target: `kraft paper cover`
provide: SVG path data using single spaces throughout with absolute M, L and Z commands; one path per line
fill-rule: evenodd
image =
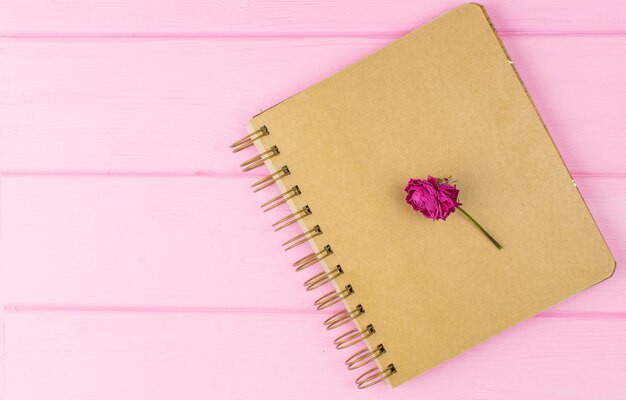
M 321 263 L 326 270 L 340 264 L 345 273 L 332 283 L 339 289 L 350 283 L 355 292 L 344 301 L 350 309 L 361 303 L 366 312 L 354 322 L 363 328 L 372 323 L 376 331 L 366 342 L 371 349 L 382 343 L 388 351 L 376 361 L 383 368 L 392 363 L 398 371 L 388 380 L 394 387 L 516 324 L 612 275 L 614 260 L 481 5 L 467 4 L 455 9 L 340 72 L 252 118 L 251 128 L 267 127 L 270 133 L 256 144 L 261 152 L 276 144 L 281 154 L 266 163 L 272 172 L 287 164 L 292 174 L 278 183 L 283 190 L 298 185 L 302 193 L 288 203 L 294 211 L 308 204 L 314 213 L 300 221 L 304 230 L 319 225 L 324 233 L 310 241 L 315 250 L 331 244 L 334 253 Z M 445 221 L 428 220 L 405 203 L 404 188 L 409 178 L 424 178 L 429 175 L 455 178 L 463 205 L 504 247 L 499 251 L 458 210 Z M 316 265 L 300 273 L 304 281 L 320 267 Z M 347 357 L 359 349 L 355 346 L 345 351 Z M 316 290 L 323 295 L 332 285 Z

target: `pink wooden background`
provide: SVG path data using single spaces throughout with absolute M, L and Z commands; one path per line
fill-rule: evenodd
M 570 0 L 488 1 L 484 2 L 618 262 L 614 277 L 522 324 L 393 391 L 383 385 L 357 392 L 352 381 L 357 377 L 342 366 L 346 353 L 336 351 L 321 323 L 325 316 L 313 311 L 312 302 L 320 293 L 306 293 L 301 286 L 306 273 L 294 274 L 289 266 L 295 254 L 284 255 L 278 244 L 295 231 L 272 234 L 270 224 L 280 212 L 264 216 L 257 207 L 266 195 L 252 196 L 249 186 L 258 176 L 242 175 L 237 166 L 244 156 L 232 156 L 226 147 L 243 133 L 250 115 L 317 81 L 390 42 L 417 25 L 461 2 L 457 1 L 255 0 L 0 0 L 0 234 L 1 266 L 0 395 L 7 399 L 291 399 L 352 398 L 375 399 L 626 399 L 626 274 L 618 265 L 626 258 L 626 8 L 622 0 Z

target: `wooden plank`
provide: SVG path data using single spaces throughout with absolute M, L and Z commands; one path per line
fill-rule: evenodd
M 0 379 L 0 399 L 6 399 L 5 394 L 6 396 L 6 356 L 5 333 L 6 329 L 5 325 L 4 314 L 4 310 L 3 307 L 0 311 L 0 375 L 3 379 Z
M 88 398 L 93 400 L 132 398 L 171 399 L 256 398 L 258 393 L 271 393 L 274 399 L 318 399 L 328 395 L 330 387 L 334 398 L 349 398 L 357 394 L 364 399 L 379 399 L 393 395 L 388 387 L 380 385 L 359 393 L 352 383 L 359 371 L 347 371 L 342 363 L 352 351 L 334 351 L 331 340 L 336 336 L 321 329 L 320 318 L 309 315 L 237 314 L 33 313 L 9 313 L 7 317 L 7 398 L 14 400 Z M 394 390 L 393 399 L 526 399 L 530 398 L 605 399 L 621 399 L 626 387 L 623 372 L 626 367 L 626 320 L 622 318 L 555 318 L 537 317 L 517 326 Z
M 383 4 L 373 0 L 326 0 L 311 2 L 301 2 L 293 0 L 253 1 L 215 1 L 187 0 L 179 1 L 157 0 L 150 1 L 98 0 L 83 1 L 71 0 L 33 0 L 26 2 L 18 0 L 4 0 L 0 5 L 0 33 L 5 36 L 29 36 L 62 34 L 90 36 L 99 35 L 117 36 L 158 35 L 269 35 L 273 34 L 292 35 L 332 34 L 336 35 L 389 34 L 403 33 L 464 2 L 457 0 L 441 0 L 436 2 L 424 0 L 388 0 Z M 532 0 L 521 2 L 513 0 L 483 0 L 484 4 L 498 29 L 506 33 L 525 33 L 532 32 L 549 33 L 590 32 L 595 33 L 616 32 L 623 33 L 626 22 L 626 7 L 620 0 L 604 0 L 600 2 L 589 0 L 567 1 L 563 0 L 551 1 Z
M 4 306 L 4 295 L 3 266 L 1 256 L 0 257 L 0 378 L 0 399 L 5 399 L 6 388 L 5 359 L 5 324 L 4 315 L 5 311 Z M 2 193 L 1 189 L 2 181 L 0 178 L 0 227 L 2 224 L 1 206 L 2 202 Z M 0 243 L 0 252 L 1 250 L 1 241 Z
M 304 38 L 279 40 L 272 39 L 236 40 L 229 39 L 98 41 L 52 40 L 0 40 L 0 52 L 8 57 L 0 65 L 0 113 L 5 116 L 0 122 L 0 171 L 7 173 L 94 173 L 164 171 L 191 174 L 201 171 L 237 172 L 243 156 L 231 156 L 227 146 L 244 133 L 244 128 L 253 114 L 322 79 L 390 42 L 393 38 L 361 39 Z M 626 174 L 626 139 L 622 133 L 626 128 L 622 107 L 626 99 L 626 37 L 524 37 L 505 37 L 505 42 L 568 165 L 574 174 Z
M 258 205 L 274 193 L 252 194 L 249 188 L 252 178 L 191 177 L 101 177 L 3 177 L 0 230 L 5 284 L 4 302 L 19 308 L 137 308 L 194 310 L 266 308 L 312 313 L 312 303 L 325 289 L 305 293 L 302 284 L 317 268 L 298 273 L 292 272 L 291 263 L 310 251 L 307 246 L 284 253 L 279 244 L 300 232 L 297 227 L 276 233 L 270 229 L 271 223 L 286 214 L 286 210 L 263 214 Z M 592 212 L 619 261 L 626 260 L 626 248 L 623 239 L 626 234 L 626 179 L 581 178 L 579 184 Z M 626 273 L 620 267 L 613 278 L 556 307 L 550 311 L 575 312 L 626 313 Z
M 278 189 L 272 188 L 255 199 L 250 190 L 251 178 L 229 179 L 210 177 L 148 178 L 105 178 L 79 177 L 51 178 L 3 178 L 1 213 L 2 258 L 5 283 L 4 302 L 10 303 L 112 306 L 242 307 L 303 308 L 310 312 L 316 297 L 303 295 L 302 283 L 313 270 L 295 274 L 289 265 L 311 251 L 307 244 L 285 254 L 279 244 L 301 232 L 295 226 L 275 234 L 270 225 L 287 212 L 285 207 L 273 214 L 263 214 L 260 208 L 261 198 L 272 198 Z
M 279 41 L 233 40 L 100 42 L 52 41 L 0 41 L 3 53 L 12 55 L 0 67 L 0 83 L 4 88 L 0 102 L 0 113 L 7 116 L 0 123 L 0 170 L 11 171 L 179 171 L 190 173 L 200 170 L 235 172 L 243 159 L 233 156 L 227 146 L 245 134 L 245 128 L 251 116 L 325 76 L 329 75 L 383 45 L 386 40 L 350 40 L 314 39 Z

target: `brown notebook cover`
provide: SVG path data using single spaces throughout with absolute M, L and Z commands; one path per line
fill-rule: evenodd
M 353 321 L 366 339 L 345 352 L 348 357 L 364 343 L 377 359 L 359 370 L 375 368 L 359 380 L 362 387 L 384 378 L 394 387 L 612 275 L 614 260 L 486 14 L 481 5 L 467 4 L 455 9 L 340 72 L 252 118 L 251 129 L 267 128 L 252 137 L 272 173 L 287 165 L 290 175 L 275 174 L 279 184 L 293 213 L 308 205 L 312 213 L 299 221 L 305 233 L 319 225 L 321 233 L 308 241 L 323 260 L 300 273 L 309 277 L 319 272 L 320 265 L 329 273 L 340 265 L 343 273 L 317 291 L 337 290 L 347 310 L 364 309 Z M 458 181 L 461 202 L 504 246 L 498 251 L 459 211 L 444 221 L 427 220 L 405 203 L 404 187 L 409 178 L 424 178 L 429 175 L 444 177 L 451 175 Z M 353 328 L 349 323 L 336 330 L 340 333 Z M 330 246 L 333 254 L 325 253 L 325 246 Z M 385 353 L 376 350 L 383 344 Z

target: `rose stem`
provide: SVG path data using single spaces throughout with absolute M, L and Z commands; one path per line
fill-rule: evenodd
M 478 227 L 483 234 L 487 236 L 487 237 L 498 249 L 502 249 L 502 247 L 485 229 L 468 213 L 462 208 L 462 207 L 458 206 L 456 208 L 460 211 L 473 223 Z

